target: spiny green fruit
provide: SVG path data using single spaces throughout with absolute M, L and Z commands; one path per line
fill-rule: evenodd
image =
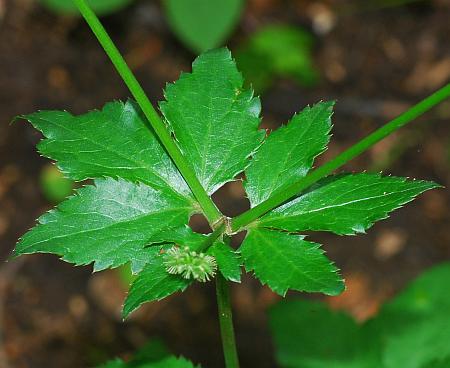
M 215 258 L 200 252 L 192 251 L 187 247 L 181 248 L 177 246 L 174 246 L 166 252 L 164 264 L 168 273 L 181 275 L 187 279 L 194 279 L 201 282 L 209 281 L 216 274 L 217 266 Z

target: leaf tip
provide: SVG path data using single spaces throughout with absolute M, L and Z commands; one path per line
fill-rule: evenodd
M 123 322 L 127 320 L 131 313 L 133 313 L 139 306 L 140 305 L 135 305 L 135 303 L 129 303 L 129 295 L 127 295 L 127 297 L 124 302 L 122 308 L 121 313 L 121 317 Z
M 346 290 L 346 287 L 345 280 L 341 278 L 335 286 L 324 291 L 324 295 L 325 294 L 332 297 L 337 296 L 341 294 Z
M 18 115 L 14 117 L 13 117 L 9 123 L 9 125 L 12 125 L 16 123 L 17 121 L 22 120 L 27 120 L 28 122 L 27 115 Z

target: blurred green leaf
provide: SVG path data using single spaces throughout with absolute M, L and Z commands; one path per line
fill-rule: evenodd
M 363 340 L 371 337 L 366 335 L 351 317 L 341 312 L 332 311 L 323 303 L 304 300 L 294 300 L 279 302 L 270 312 L 270 323 L 276 350 L 276 358 L 282 368 L 359 368 L 372 366 L 364 363 L 364 355 L 360 345 Z
M 170 353 L 166 345 L 159 339 L 153 339 L 147 343 L 136 352 L 133 357 L 131 362 L 135 365 L 144 364 L 144 363 L 160 361 L 170 356 Z
M 127 263 L 117 268 L 117 273 L 119 278 L 124 285 L 128 287 L 135 280 L 136 276 L 136 275 L 133 274 L 130 263 Z
M 450 357 L 447 358 L 434 360 L 429 364 L 423 367 L 424 368 L 446 368 L 450 367 Z
M 232 32 L 239 19 L 244 4 L 243 0 L 164 0 L 165 9 L 169 23 L 173 31 L 182 42 L 195 53 L 199 53 L 222 45 L 227 36 Z
M 169 357 L 160 361 L 148 364 L 146 364 L 135 368 L 200 368 L 200 366 L 194 366 L 194 364 L 186 359 L 182 357 Z
M 171 356 L 164 344 L 158 340 L 153 340 L 138 351 L 130 361 L 126 362 L 120 359 L 113 359 L 97 368 L 200 368 L 200 366 L 196 366 L 192 363 L 183 357 L 179 357 Z
M 317 83 L 319 76 L 312 57 L 313 38 L 308 32 L 299 27 L 288 26 L 284 25 L 272 25 L 261 29 L 250 36 L 249 40 L 236 53 L 236 58 L 238 66 L 244 75 L 247 83 L 251 83 L 254 89 L 258 92 L 262 92 L 269 87 L 272 82 L 277 78 L 285 78 L 292 79 L 304 86 L 312 86 Z
M 135 0 L 87 0 L 92 9 L 99 15 L 105 15 L 113 13 L 120 10 Z M 80 13 L 72 0 L 38 0 L 49 9 L 57 13 L 65 14 L 70 15 L 77 15 Z
M 450 296 L 447 291 L 450 278 L 450 264 L 446 263 L 436 267 L 425 273 L 412 283 L 408 288 L 389 303 L 384 306 L 376 320 L 372 322 L 374 326 L 384 337 L 384 367 L 391 368 L 402 366 L 410 368 L 421 368 L 435 360 L 439 359 L 450 358 Z
M 323 303 L 301 300 L 284 301 L 275 306 L 270 313 L 270 324 L 276 348 L 277 359 L 282 368 L 394 368 L 402 367 L 411 368 L 440 368 L 450 361 L 450 296 L 447 292 L 447 287 L 450 276 L 450 263 L 445 263 L 430 270 L 413 281 L 406 290 L 384 306 L 378 316 L 359 326 L 351 317 L 341 312 L 332 311 Z
M 48 164 L 42 169 L 40 177 L 40 186 L 43 194 L 48 201 L 55 203 L 59 203 L 71 194 L 74 187 L 74 183 L 72 180 L 65 178 L 61 171 L 54 165 Z
M 147 344 L 143 347 L 139 349 L 129 362 L 125 362 L 120 359 L 115 359 L 103 364 L 99 368 L 200 368 L 200 366 L 195 366 L 188 360 L 182 357 L 171 356 L 166 346 L 160 340 L 156 339 Z

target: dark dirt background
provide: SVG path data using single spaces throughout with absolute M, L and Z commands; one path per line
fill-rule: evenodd
M 373 8 L 364 1 L 302 1 L 250 0 L 239 26 L 227 44 L 233 49 L 258 27 L 275 22 L 285 22 L 318 31 L 320 25 L 332 26 L 328 32 L 316 35 L 315 61 L 323 77 L 318 86 L 308 90 L 283 79 L 262 97 L 265 127 L 276 127 L 305 105 L 323 99 L 337 99 L 333 142 L 322 160 L 333 156 L 448 81 L 450 77 L 450 1 L 423 1 L 395 7 L 382 7 L 383 1 L 373 2 Z M 172 350 L 208 367 L 223 367 L 213 284 L 192 287 L 183 294 L 147 306 L 123 324 L 118 313 L 126 290 L 114 271 L 91 275 L 91 268 L 75 268 L 47 255 L 36 255 L 0 264 L 0 326 L 1 340 L 0 367 L 89 367 L 115 356 L 126 357 L 149 339 L 160 337 Z M 57 17 L 30 0 L 0 0 L 0 259 L 6 259 L 18 238 L 50 204 L 45 201 L 38 183 L 39 172 L 47 162 L 34 151 L 40 135 L 21 121 L 9 125 L 14 116 L 42 109 L 66 109 L 77 114 L 96 108 L 113 99 L 126 99 L 129 94 L 85 24 L 79 19 Z M 426 193 L 413 203 L 398 211 L 388 220 L 375 225 L 366 236 L 349 237 L 315 234 L 313 239 L 324 243 L 329 256 L 338 264 L 347 280 L 348 291 L 334 299 L 318 296 L 335 308 L 346 309 L 360 321 L 374 314 L 382 301 L 391 296 L 424 269 L 450 258 L 449 190 L 442 189 Z M 164 82 L 175 80 L 181 70 L 187 70 L 194 57 L 171 34 L 157 1 L 140 0 L 123 12 L 104 18 L 104 22 L 153 101 L 161 99 Z M 450 183 L 449 158 L 450 102 L 446 102 L 349 164 L 347 170 L 374 169 L 397 175 L 434 180 L 448 187 Z M 247 276 L 241 285 L 232 286 L 236 332 L 243 367 L 275 367 L 265 312 L 279 298 Z M 216 195 L 217 203 L 230 215 L 241 212 L 247 205 L 239 182 L 227 186 Z

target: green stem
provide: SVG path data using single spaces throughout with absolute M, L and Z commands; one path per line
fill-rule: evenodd
M 142 88 L 104 28 L 85 0 L 74 0 L 76 5 L 102 46 L 137 102 L 163 145 L 188 184 L 202 208 L 205 215 L 214 230 L 209 239 L 202 246 L 206 249 L 211 246 L 215 239 L 225 231 L 225 225 L 222 220 L 222 215 L 204 189 L 189 164 L 180 151 L 157 112 L 149 100 Z M 227 368 L 239 368 L 235 342 L 229 292 L 227 282 L 219 272 L 216 278 L 216 286 L 220 325 L 223 343 L 224 353 Z
M 448 84 L 437 91 L 380 128 L 340 154 L 332 160 L 319 167 L 304 177 L 258 205 L 236 217 L 232 221 L 231 227 L 233 231 L 238 231 L 251 223 L 269 211 L 277 207 L 318 181 L 342 166 L 352 159 L 364 152 L 384 138 L 421 115 L 450 96 L 450 84 Z
M 193 192 L 211 226 L 220 219 L 222 215 L 204 189 L 194 172 L 189 163 L 185 158 L 174 141 L 158 113 L 153 106 L 122 56 L 97 17 L 85 0 L 74 0 L 76 5 L 120 75 L 134 97 L 163 145 Z
M 232 317 L 232 312 L 230 298 L 229 286 L 227 282 L 219 271 L 216 276 L 216 292 L 221 335 L 226 368 L 239 368 L 239 364 L 236 346 Z
M 209 234 L 207 238 L 205 240 L 197 249 L 198 252 L 206 252 L 220 236 L 224 233 L 226 228 L 224 223 L 222 221 L 213 231 L 213 232 Z

